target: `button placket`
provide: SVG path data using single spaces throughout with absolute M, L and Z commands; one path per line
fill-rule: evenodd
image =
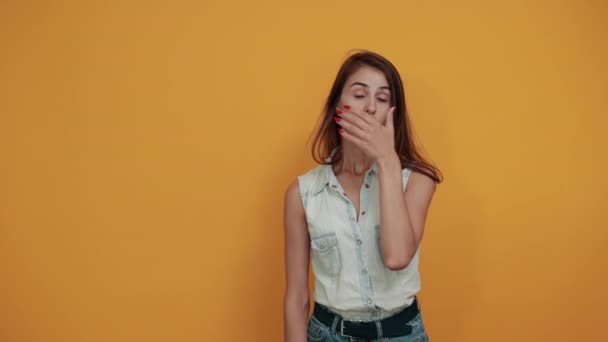
M 362 225 L 370 214 L 367 209 L 369 194 L 372 188 L 373 173 L 373 169 L 365 176 L 365 181 L 360 190 L 360 213 L 358 218 L 354 205 L 331 170 L 330 179 L 331 177 L 330 186 L 336 193 L 341 195 L 346 205 L 345 209 L 355 242 L 354 249 L 357 256 L 358 269 L 360 270 L 358 274 L 361 294 L 361 300 L 371 309 L 375 309 L 373 290 L 370 273 L 368 267 L 366 248 L 363 248 L 365 236 L 362 235 Z
M 368 198 L 369 190 L 367 190 L 371 187 L 370 182 L 370 174 L 369 174 L 365 177 L 364 184 L 360 191 L 360 212 L 358 220 L 360 222 L 362 218 L 364 218 L 367 212 Z
M 355 239 L 355 249 L 360 270 L 363 270 L 359 274 L 359 281 L 361 289 L 361 295 L 363 300 L 367 302 L 367 305 L 374 306 L 372 298 L 371 281 L 367 269 L 367 260 L 365 250 L 363 247 L 363 238 L 361 235 L 361 227 L 358 222 L 355 222 L 354 217 L 350 215 L 357 215 L 353 204 L 349 200 L 347 205 L 348 211 L 352 224 L 351 225 Z
M 373 293 L 370 274 L 367 265 L 366 252 L 364 248 L 358 248 L 361 254 L 362 265 L 360 274 L 362 287 L 362 297 L 370 308 L 374 308 L 375 306 L 373 297 Z M 360 225 L 365 225 L 367 214 L 368 201 L 370 197 L 370 193 L 372 186 L 372 177 L 374 170 L 371 170 L 366 176 L 360 191 L 360 213 L 358 221 Z M 362 241 L 360 238 L 361 244 L 358 246 L 362 246 Z

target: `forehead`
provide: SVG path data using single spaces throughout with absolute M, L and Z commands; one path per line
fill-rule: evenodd
M 385 76 L 382 71 L 372 67 L 364 65 L 348 77 L 345 86 L 350 87 L 353 82 L 362 82 L 369 85 L 371 87 L 375 88 L 379 87 L 388 86 L 388 83 Z

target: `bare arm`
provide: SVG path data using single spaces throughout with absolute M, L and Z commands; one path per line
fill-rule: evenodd
M 435 182 L 427 176 L 416 172 L 410 174 L 406 190 L 403 191 L 402 169 L 398 158 L 396 154 L 378 162 L 380 189 L 381 250 L 387 267 L 392 270 L 399 270 L 407 267 L 414 255 L 422 238 L 427 214 L 431 200 L 436 188 Z
M 380 186 L 380 195 L 381 251 L 386 267 L 392 270 L 398 270 L 406 268 L 415 254 L 423 234 L 427 211 L 436 186 L 432 179 L 422 174 L 412 173 L 408 182 L 407 189 L 403 192 L 403 185 L 401 163 L 395 150 L 394 135 L 394 105 L 387 110 L 385 123 L 381 123 L 367 115 L 363 115 L 351 111 L 346 107 L 336 108 L 336 113 L 343 119 L 335 121 L 341 126 L 340 133 L 343 139 L 351 142 L 362 150 L 368 156 L 377 161 Z
M 309 266 L 310 241 L 305 214 L 299 192 L 299 186 L 297 178 L 289 187 L 285 195 L 284 214 L 285 256 L 286 287 L 284 297 L 284 336 L 285 342 L 306 342 L 309 310 L 310 309 L 308 284 Z

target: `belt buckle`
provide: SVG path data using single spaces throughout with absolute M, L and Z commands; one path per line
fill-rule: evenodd
M 345 335 L 344 332 L 344 319 L 342 319 L 340 325 L 340 334 L 343 336 L 347 337 L 351 337 L 351 338 L 355 336 L 349 335 Z
M 356 336 L 349 335 L 345 335 L 344 332 L 344 319 L 342 319 L 340 325 L 340 334 L 343 336 L 351 338 L 351 340 L 354 338 L 356 338 Z M 358 324 L 359 322 L 363 322 L 363 320 L 349 320 L 349 322 L 354 322 L 352 323 Z

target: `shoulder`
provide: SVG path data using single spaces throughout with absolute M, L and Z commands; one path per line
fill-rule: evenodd
M 323 164 L 321 164 L 308 170 L 304 173 L 298 176 L 298 178 L 314 178 L 322 175 L 324 170 L 326 169 L 327 165 Z
M 322 182 L 323 168 L 324 165 L 320 165 L 308 170 L 304 173 L 299 175 L 294 179 L 291 182 L 288 186 L 285 192 L 285 199 L 286 203 L 300 202 L 300 199 L 304 200 L 308 197 L 309 193 L 315 189 Z
M 299 182 L 300 193 L 304 196 L 308 194 L 314 194 L 320 191 L 327 182 L 328 180 L 328 165 L 322 164 L 308 170 L 308 171 L 303 174 L 297 177 L 298 184 Z
M 284 211 L 285 217 L 290 217 L 295 214 L 296 215 L 300 215 L 304 210 L 302 199 L 300 192 L 300 187 L 298 179 L 296 178 L 289 184 L 285 192 L 284 199 Z
M 436 189 L 436 185 L 435 181 L 428 176 L 423 173 L 407 168 L 403 170 L 404 177 L 408 178 L 406 191 L 415 191 L 420 193 L 433 194 Z
M 288 186 L 285 192 L 285 197 L 287 198 L 292 197 L 299 194 L 300 189 L 299 182 L 299 176 L 294 179 L 291 182 Z

